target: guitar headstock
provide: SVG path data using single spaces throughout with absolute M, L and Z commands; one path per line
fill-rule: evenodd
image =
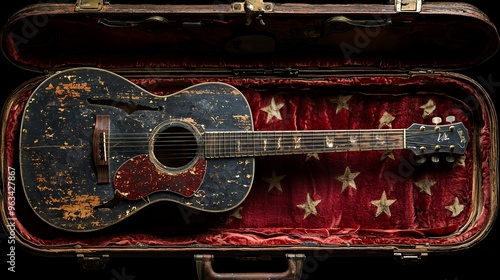
M 439 155 L 445 155 L 448 162 L 454 162 L 456 155 L 462 155 L 465 153 L 469 140 L 469 136 L 467 128 L 460 122 L 445 124 L 438 124 L 441 122 L 441 118 L 437 117 L 433 119 L 434 125 L 417 124 L 417 123 L 410 126 L 406 131 L 406 135 L 405 139 L 406 143 L 406 148 L 411 150 L 424 161 L 426 156 L 431 156 L 432 161 L 436 162 L 439 161 Z M 447 117 L 448 120 L 454 121 L 454 118 Z

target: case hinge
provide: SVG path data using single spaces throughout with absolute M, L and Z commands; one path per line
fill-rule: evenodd
M 83 268 L 86 270 L 103 270 L 106 266 L 109 260 L 109 255 L 105 254 L 98 256 L 87 256 L 83 254 L 77 254 L 77 258 L 79 263 L 81 263 Z
M 100 11 L 105 4 L 109 4 L 109 0 L 77 0 L 75 7 L 75 11 Z
M 246 0 L 243 2 L 236 2 L 231 4 L 232 10 L 234 12 L 246 12 L 246 25 L 249 26 L 254 18 L 258 20 L 261 25 L 265 25 L 263 18 L 263 12 L 269 12 L 273 11 L 274 7 L 274 3 L 269 2 L 265 2 L 262 0 Z
M 395 8 L 396 12 L 412 12 L 417 13 L 421 12 L 423 0 L 395 0 Z
M 397 262 L 405 264 L 408 263 L 421 262 L 426 260 L 428 256 L 428 253 L 424 250 L 420 249 L 416 250 L 415 249 L 411 250 L 396 250 L 394 253 L 394 260 Z

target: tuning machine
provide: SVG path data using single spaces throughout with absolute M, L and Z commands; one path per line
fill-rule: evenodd
M 418 164 L 422 164 L 426 162 L 427 161 L 427 157 L 429 157 L 431 162 L 435 163 L 439 163 L 441 160 L 443 156 L 435 155 L 430 156 L 426 155 L 418 155 L 415 160 Z M 449 155 L 444 156 L 445 161 L 448 163 L 454 163 L 456 160 L 456 156 L 451 154 Z
M 425 163 L 427 159 L 425 155 L 419 155 L 418 157 L 417 155 L 416 162 L 420 164 L 421 164 Z
M 440 117 L 433 117 L 432 119 L 432 123 L 436 125 L 435 126 L 434 130 L 436 131 L 440 131 L 440 129 L 441 129 L 439 125 L 442 121 L 442 118 Z
M 446 161 L 450 163 L 454 163 L 456 161 L 456 157 L 452 155 L 448 155 L 447 157 L 446 155 Z
M 453 155 L 448 155 L 444 157 L 445 161 L 449 163 L 453 163 L 456 161 L 456 157 Z M 437 163 L 441 161 L 441 159 L 438 155 L 434 155 L 430 157 L 432 162 L 435 163 Z M 424 163 L 426 160 L 427 159 L 423 156 L 419 156 L 416 161 L 419 163 Z
M 432 123 L 436 125 L 440 124 L 442 122 L 442 118 L 440 117 L 433 117 L 432 119 Z

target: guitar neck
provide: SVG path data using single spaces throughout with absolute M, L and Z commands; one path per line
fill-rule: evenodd
M 372 129 L 368 130 L 332 130 L 318 131 L 314 130 L 308 131 L 245 131 L 237 132 L 233 131 L 223 132 L 205 132 L 204 137 L 204 154 L 206 158 L 249 157 L 276 155 L 282 155 L 339 152 L 383 150 L 403 149 L 406 148 L 405 137 L 405 129 Z

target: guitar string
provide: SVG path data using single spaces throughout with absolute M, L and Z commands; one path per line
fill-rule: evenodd
M 318 145 L 314 135 L 303 139 L 301 148 L 297 149 L 293 149 L 295 142 L 290 139 L 282 141 L 281 145 L 286 148 L 285 153 L 292 154 L 294 153 L 303 154 L 307 152 L 335 152 L 338 150 L 343 151 L 384 150 L 372 148 L 374 146 L 363 147 L 363 145 L 370 144 L 381 144 L 380 140 L 366 139 L 362 139 L 356 143 L 352 143 L 348 138 L 343 141 L 335 141 L 336 147 L 326 147 L 322 140 Z M 247 147 L 237 151 L 235 146 L 227 145 L 222 145 L 233 139 L 206 139 L 208 149 L 213 155 L 221 157 L 228 157 L 234 155 L 252 155 L 257 156 L 261 154 L 267 155 L 281 152 L 281 150 L 272 148 L 267 151 L 263 150 L 264 144 L 260 141 L 254 141 L 257 139 L 244 139 L 239 145 Z M 187 158 L 192 158 L 199 149 L 197 142 L 191 138 L 188 143 L 183 142 L 178 145 L 159 145 L 154 147 L 177 147 L 182 146 L 181 150 L 160 149 L 155 151 L 155 155 L 166 159 Z M 384 149 L 403 149 L 401 141 L 386 142 Z M 433 146 L 426 143 L 422 143 L 418 146 Z M 130 148 L 139 148 L 136 146 L 127 146 Z M 195 147 L 194 149 L 186 148 L 187 147 Z M 413 142 L 415 146 L 417 142 Z
M 222 137 L 216 137 L 216 139 L 211 139 L 208 137 L 203 141 L 209 144 L 217 142 L 224 142 L 225 144 L 237 141 L 239 141 L 240 145 L 247 144 L 255 145 L 256 142 L 262 142 L 266 140 L 277 142 L 276 137 L 284 137 L 282 136 L 268 135 L 272 137 L 260 136 L 250 138 L 240 137 L 243 135 L 234 135 L 239 137 L 235 137 L 232 135 L 222 135 Z M 334 137 L 332 143 L 340 144 L 353 143 L 351 144 L 360 143 L 383 143 L 389 141 L 396 141 L 400 139 L 393 140 L 390 136 L 399 135 L 401 133 L 384 135 L 382 139 L 373 139 L 374 136 L 373 135 L 369 136 L 364 135 L 366 138 L 362 137 L 353 141 L 349 137 L 339 136 Z M 174 140 L 172 136 L 167 139 L 157 139 L 154 145 L 158 147 L 165 147 L 181 145 L 197 145 L 196 139 L 192 138 L 178 137 Z M 120 139 L 117 142 L 117 139 L 112 138 L 108 140 L 108 144 L 113 147 L 132 147 L 143 144 L 149 145 L 149 140 L 144 141 L 140 140 Z M 300 142 L 302 144 L 309 145 L 318 141 L 320 143 L 324 143 L 324 138 L 331 134 L 323 134 L 319 135 L 300 135 Z M 295 143 L 294 139 L 289 138 L 289 135 L 281 139 L 283 145 Z M 411 143 L 425 145 L 431 145 L 424 142 L 419 143 L 410 139 L 414 136 L 407 136 L 407 143 Z M 372 138 L 372 139 L 365 139 L 367 138 Z
M 321 132 L 323 131 L 279 131 L 275 132 L 271 131 L 240 131 L 242 132 L 228 131 L 208 132 L 203 135 L 211 134 L 224 135 L 221 137 L 230 137 L 233 135 L 243 137 L 248 137 L 247 133 L 252 137 L 256 138 L 265 136 L 274 137 L 280 136 L 285 137 L 295 136 L 306 137 L 318 137 L 333 136 L 338 138 L 354 136 L 369 137 L 380 136 L 384 137 L 387 136 L 400 135 L 404 130 L 386 130 L 366 131 L 341 130 Z M 114 134 L 110 134 L 108 140 L 115 141 L 125 141 L 150 142 L 152 133 L 141 134 L 145 136 L 134 136 L 140 133 L 133 133 L 134 137 L 126 136 L 130 133 L 116 133 Z M 194 137 L 192 132 L 178 132 L 176 133 L 159 133 L 155 134 L 158 141 L 165 141 L 160 139 L 168 134 L 166 141 L 173 141 L 170 139 L 186 139 L 186 136 Z M 406 131 L 406 137 L 427 136 L 440 133 L 435 131 L 425 132 L 420 132 Z M 310 134 L 314 132 L 314 136 Z
M 258 145 L 265 146 L 264 140 L 269 141 L 269 145 L 278 141 L 276 138 L 281 136 L 268 135 L 272 137 L 259 136 L 250 138 L 241 137 L 241 135 L 221 135 L 223 136 L 212 139 L 207 136 L 203 141 L 207 146 L 212 145 L 220 146 L 225 149 L 238 141 L 240 146 L 253 146 Z M 368 139 L 361 137 L 361 139 L 357 139 L 353 142 L 349 137 L 335 137 L 332 141 L 332 145 L 341 146 L 352 145 L 351 149 L 355 149 L 357 145 L 375 144 L 388 145 L 392 142 L 402 141 L 402 139 L 391 139 L 391 136 L 398 135 L 402 133 L 384 135 L 381 139 L 373 139 L 373 135 L 367 137 Z M 331 134 L 323 134 L 319 135 L 301 135 L 299 144 L 288 136 L 281 139 L 281 145 L 286 146 L 293 146 L 297 144 L 308 146 L 318 146 L 318 148 L 326 146 L 325 137 Z M 154 141 L 154 147 L 161 148 L 177 147 L 181 146 L 185 149 L 190 146 L 195 147 L 194 151 L 198 149 L 198 141 L 192 137 L 188 138 L 182 137 L 174 139 L 169 138 L 162 140 L 161 139 Z M 117 139 L 110 139 L 108 143 L 110 147 L 117 148 L 128 148 L 145 147 L 149 146 L 149 140 L 145 141 L 137 140 L 124 139 L 117 141 L 111 141 Z M 435 145 L 422 142 L 413 141 L 411 136 L 407 136 L 406 143 L 412 145 L 416 145 L 428 147 Z
M 258 133 L 269 134 L 285 133 L 292 134 L 296 133 L 297 134 L 303 133 L 307 134 L 314 133 L 348 133 L 357 134 L 366 133 L 366 134 L 378 132 L 385 133 L 400 133 L 406 130 L 406 134 L 415 134 L 419 135 L 424 134 L 433 134 L 445 132 L 452 132 L 454 131 L 442 130 L 437 131 L 433 130 L 426 130 L 422 131 L 418 129 L 354 129 L 350 130 L 345 130 L 281 130 L 277 131 L 265 130 L 237 131 L 207 131 L 204 133 L 225 134 L 223 133 L 232 134 L 254 134 Z M 161 132 L 157 133 L 147 132 L 127 132 L 111 133 L 110 135 L 126 136 L 129 135 L 135 136 L 137 135 L 141 136 L 158 135 L 192 135 L 193 133 L 189 131 L 184 131 L 180 132 Z

